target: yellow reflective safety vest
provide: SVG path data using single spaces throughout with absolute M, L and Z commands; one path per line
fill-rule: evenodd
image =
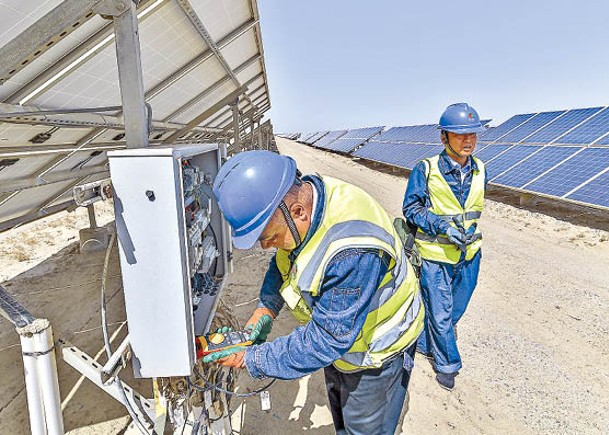
M 294 261 L 290 264 L 289 251 L 277 250 L 276 262 L 284 280 L 280 292 L 290 310 L 299 322 L 305 323 L 311 320 L 312 310 L 302 296 L 302 292 L 308 292 L 314 297 L 318 295 L 322 285 L 327 264 L 340 251 L 353 248 L 370 248 L 385 252 L 391 256 L 389 270 L 382 279 L 371 305 L 369 313 L 355 343 L 347 353 L 333 364 L 337 369 L 344 372 L 352 372 L 364 369 L 380 367 L 384 361 L 398 354 L 414 343 L 423 327 L 424 309 L 421 300 L 417 278 L 404 253 L 402 242 L 394 228 L 391 217 L 372 197 L 360 188 L 329 177 L 322 177 L 325 188 L 325 200 L 323 216 L 317 229 Z
M 464 207 L 462 207 L 449 186 L 439 168 L 439 154 L 431 158 L 424 160 L 426 166 L 427 186 L 431 204 L 429 211 L 440 217 L 454 227 L 458 227 L 456 219 L 465 230 L 476 224 L 475 234 L 479 235 L 477 240 L 466 246 L 465 260 L 471 260 L 480 249 L 482 244 L 482 236 L 477 224 L 483 210 L 485 170 L 484 172 L 484 162 L 472 156 L 478 168 L 473 172 L 470 190 Z M 459 262 L 461 255 L 461 251 L 449 241 L 446 235 L 431 236 L 418 229 L 415 238 L 421 257 L 427 260 L 455 264 Z

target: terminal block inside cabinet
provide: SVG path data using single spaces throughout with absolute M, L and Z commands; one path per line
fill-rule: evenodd
M 230 232 L 212 195 L 212 184 L 225 154 L 224 147 L 213 144 L 121 150 L 108 153 L 114 193 L 116 223 L 128 325 L 136 377 L 162 377 L 190 375 L 196 357 L 194 337 L 208 332 L 219 298 L 226 274 L 230 271 Z

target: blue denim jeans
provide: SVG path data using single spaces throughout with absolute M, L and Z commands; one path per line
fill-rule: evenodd
M 324 367 L 326 387 L 335 428 L 337 434 L 379 435 L 394 434 L 403 406 L 413 364 L 414 351 L 416 345 L 412 345 L 407 351 L 387 362 L 380 369 L 370 369 L 348 374 L 340 372 L 333 366 Z
M 481 257 L 481 250 L 469 261 L 462 261 L 455 265 L 434 262 L 423 260 L 421 270 L 421 290 L 426 312 L 423 332 L 420 336 L 417 343 L 417 351 L 433 355 L 436 371 L 442 373 L 456 373 L 462 366 L 461 358 L 457 346 L 454 333 L 454 328 L 464 313 L 470 300 L 477 282 Z

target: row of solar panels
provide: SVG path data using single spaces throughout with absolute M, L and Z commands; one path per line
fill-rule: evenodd
M 609 146 L 609 107 L 590 108 L 517 115 L 479 135 L 479 140 L 475 155 L 486 163 L 489 182 L 505 187 L 599 207 L 609 208 Z M 436 125 L 394 127 L 383 131 L 382 127 L 373 127 L 365 129 L 328 131 L 301 134 L 298 141 L 319 148 L 340 152 L 361 158 L 411 170 L 419 161 L 439 153 L 443 148 Z

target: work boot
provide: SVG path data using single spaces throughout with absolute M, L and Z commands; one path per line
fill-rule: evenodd
M 458 373 L 437 373 L 436 375 L 436 379 L 440 386 L 445 389 L 449 391 L 450 391 L 454 388 L 455 384 L 455 377 Z

